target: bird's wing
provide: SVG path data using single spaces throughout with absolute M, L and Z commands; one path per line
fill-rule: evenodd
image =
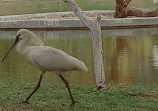
M 32 51 L 30 58 L 33 64 L 39 68 L 43 69 L 41 70 L 50 71 L 62 71 L 73 70 L 78 67 L 75 64 L 75 62 L 80 62 L 79 60 L 71 56 L 60 50 L 46 46 L 40 46 L 42 47 L 34 48 L 36 49 Z

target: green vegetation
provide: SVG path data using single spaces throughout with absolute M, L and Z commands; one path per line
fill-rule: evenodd
M 59 10 L 63 12 L 64 11 L 70 11 L 69 7 L 61 0 L 34 0 L 36 1 L 25 1 L 9 2 L 4 2 L 0 3 L 0 15 L 10 15 L 23 14 L 40 13 L 56 12 L 60 11 Z M 109 10 L 114 9 L 114 2 L 110 3 L 111 2 L 106 3 L 105 1 L 100 2 L 96 2 L 89 0 L 78 0 L 76 1 L 83 10 Z M 59 7 L 58 3 L 61 5 Z M 60 1 L 58 2 L 56 1 Z
M 0 15 L 8 15 L 23 14 L 40 13 L 56 12 L 60 11 L 59 10 L 63 12 L 64 11 L 70 11 L 70 10 L 67 5 L 62 1 L 64 0 L 33 0 L 25 1 L 25 0 L 23 1 L 1 2 L 0 5 Z M 75 0 L 78 4 L 83 10 L 114 10 L 115 8 L 115 0 Z M 154 8 L 154 3 L 153 5 L 152 0 L 134 0 L 129 4 L 132 6 L 138 7 L 141 8 Z
M 63 84 L 54 85 L 42 84 L 41 87 L 36 93 L 30 100 L 30 104 L 21 104 L 25 97 L 27 97 L 29 93 L 33 90 L 35 84 L 29 84 L 10 82 L 1 82 L 0 85 L 0 110 L 6 111 L 14 111 L 12 110 L 21 111 L 42 111 L 40 110 L 49 111 L 135 111 L 137 110 L 142 111 L 146 111 L 151 110 L 153 111 L 158 109 L 158 87 L 154 85 L 150 85 L 146 86 L 138 85 L 131 86 L 129 87 L 121 85 L 109 84 L 107 87 L 108 90 L 104 92 L 100 92 L 96 91 L 95 87 L 93 86 L 75 85 L 70 85 L 73 94 L 75 99 L 79 102 L 74 107 L 70 107 L 71 101 L 68 94 L 67 90 Z

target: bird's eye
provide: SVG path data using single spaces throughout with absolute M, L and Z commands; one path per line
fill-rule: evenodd
M 21 40 L 23 39 L 19 37 L 22 35 L 21 34 L 18 35 L 20 41 Z

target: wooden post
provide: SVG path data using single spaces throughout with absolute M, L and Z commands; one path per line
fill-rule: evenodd
M 94 61 L 94 65 L 96 80 L 97 89 L 100 91 L 102 91 L 106 90 L 105 79 L 104 69 L 102 53 L 103 53 L 102 48 L 102 43 L 101 32 L 101 28 L 99 22 L 101 18 L 101 16 L 99 16 L 98 15 L 97 20 L 94 20 L 83 13 L 82 12 L 81 8 L 80 8 L 74 0 L 63 0 L 72 10 L 84 25 L 90 29 L 93 35 L 93 51 Z

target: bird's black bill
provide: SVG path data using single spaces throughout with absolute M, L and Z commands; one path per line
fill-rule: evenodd
M 14 42 L 8 51 L 2 59 L 1 61 L 3 62 L 4 60 L 12 49 L 16 44 L 19 40 L 19 37 L 17 36 Z

